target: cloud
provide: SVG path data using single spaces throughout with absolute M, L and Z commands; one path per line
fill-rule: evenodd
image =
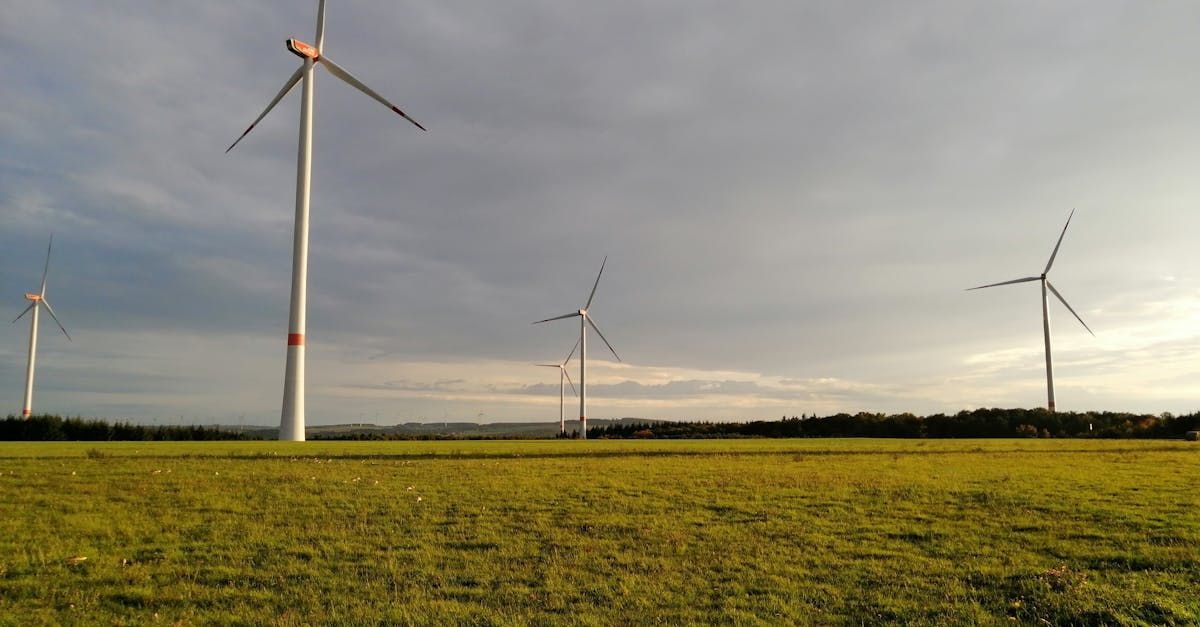
M 1197 290 L 1190 234 L 1200 229 L 1195 81 L 1183 59 L 1196 58 L 1195 8 L 1184 5 L 1100 3 L 969 5 L 935 0 L 896 8 L 856 3 L 610 3 L 576 6 L 521 1 L 491 7 L 453 0 L 435 4 L 340 3 L 329 8 L 327 54 L 431 128 L 423 134 L 322 70 L 316 75 L 315 146 L 309 276 L 310 402 L 316 421 L 342 416 L 527 415 L 555 401 L 523 364 L 564 355 L 577 334 L 571 323 L 528 324 L 582 306 L 602 256 L 611 257 L 592 312 L 629 366 L 596 368 L 595 397 L 623 411 L 701 417 L 866 409 L 936 411 L 987 404 L 1032 405 L 1042 402 L 1040 316 L 1036 290 L 1017 286 L 964 294 L 962 288 L 1039 271 L 1070 208 L 1078 209 L 1055 268 L 1055 282 L 1099 335 L 1094 341 L 1053 309 L 1061 404 L 1174 412 L 1192 410 Z M 281 45 L 286 36 L 311 33 L 316 3 L 95 5 L 49 0 L 8 7 L 0 44 L 6 103 L 0 115 L 0 291 L 13 299 L 38 280 L 45 238 L 56 232 L 50 294 L 78 342 L 60 347 L 47 337 L 38 398 L 58 411 L 91 415 L 250 417 L 272 423 L 278 412 L 292 242 L 297 96 L 290 96 L 228 156 L 222 152 L 261 109 L 298 62 Z M 20 404 L 26 330 L 14 325 L 0 345 L 0 406 Z M 168 354 L 177 374 L 169 381 L 154 376 Z M 175 350 L 172 337 L 219 349 Z

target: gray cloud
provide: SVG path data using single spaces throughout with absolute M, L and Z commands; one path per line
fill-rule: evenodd
M 420 134 L 326 73 L 318 74 L 309 333 L 339 350 L 309 353 L 315 369 L 355 355 L 378 363 L 540 361 L 566 352 L 576 333 L 568 322 L 531 328 L 529 321 L 580 307 L 602 256 L 612 255 L 593 312 L 624 358 L 639 366 L 753 372 L 786 379 L 864 381 L 878 387 L 846 394 L 845 408 L 943 409 L 947 403 L 1036 404 L 1039 359 L 977 373 L 967 391 L 952 388 L 980 364 L 969 357 L 1017 347 L 1040 349 L 1034 288 L 964 294 L 962 287 L 1038 272 L 1070 207 L 1079 210 L 1055 269 L 1058 285 L 1102 336 L 1170 317 L 1123 304 L 1189 302 L 1200 285 L 1188 236 L 1197 231 L 1197 125 L 1192 110 L 1195 6 L 1158 4 L 925 2 L 918 5 L 682 2 L 569 5 L 548 2 L 396 4 L 330 2 L 327 53 L 431 128 Z M 198 414 L 207 401 L 202 388 L 174 399 L 155 399 L 148 355 L 131 346 L 114 372 L 96 373 L 88 337 L 143 333 L 207 338 L 266 371 L 251 380 L 222 380 L 210 354 L 167 356 L 178 372 L 213 372 L 209 384 L 273 421 L 287 309 L 297 104 L 293 94 L 229 156 L 223 152 L 296 65 L 281 40 L 310 36 L 316 3 L 158 5 L 128 1 L 93 7 L 50 1 L 7 7 L 0 32 L 0 74 L 6 86 L 0 130 L 0 289 L 19 312 L 19 293 L 36 284 L 46 235 L 56 230 L 51 298 L 81 342 L 61 347 L 48 338 L 39 398 L 70 413 L 101 413 L 96 387 L 141 394 L 140 416 Z M 1151 376 L 1156 356 L 1189 354 L 1195 334 L 1083 353 L 1106 371 Z M 6 334 L 0 404 L 19 404 L 25 331 L 15 326 Z M 676 383 L 617 383 L 614 394 L 669 402 L 703 379 L 682 373 Z M 1126 401 L 1131 409 L 1182 411 L 1180 401 L 1151 395 Z M 1177 399 L 1197 389 L 1188 372 L 1172 371 Z M 513 390 L 502 368 L 473 383 Z M 1055 310 L 1056 338 L 1073 338 L 1065 311 Z M 360 411 L 407 411 L 409 401 L 392 400 Z M 398 380 L 374 369 L 364 387 Z

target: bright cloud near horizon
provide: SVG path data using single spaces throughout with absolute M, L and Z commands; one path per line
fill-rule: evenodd
M 746 419 L 857 410 L 926 413 L 989 406 L 1039 407 L 1046 402 L 1039 293 L 1036 282 L 966 293 L 963 288 L 1040 273 L 1070 210 L 1076 212 L 1050 276 L 1096 334 L 1093 339 L 1057 301 L 1051 304 L 1058 408 L 1181 413 L 1200 409 L 1200 273 L 1194 238 L 1200 230 L 1200 118 L 1195 115 L 1198 6 L 1186 3 L 1068 2 L 721 2 L 595 3 L 329 0 L 325 53 L 429 127 L 424 134 L 322 70 L 317 69 L 308 325 L 308 423 L 557 420 L 557 373 L 531 364 L 563 359 L 578 335 L 577 322 L 529 323 L 580 308 L 605 254 L 610 258 L 591 312 L 625 361 L 617 364 L 597 340 L 589 345 L 589 413 L 592 418 Z M 55 236 L 48 294 L 75 341 L 41 325 L 35 411 L 141 421 L 278 424 L 289 289 L 299 92 L 291 94 L 230 154 L 223 153 L 299 63 L 282 42 L 312 36 L 317 0 L 248 3 L 44 2 L 5 5 L 0 17 L 0 304 L 16 317 L 40 278 L 46 239 Z M 0 333 L 0 415 L 20 410 L 29 327 L 24 319 Z

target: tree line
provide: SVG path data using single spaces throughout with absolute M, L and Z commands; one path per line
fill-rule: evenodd
M 1115 412 L 1050 412 L 1044 409 L 981 409 L 948 414 L 917 416 L 909 413 L 891 414 L 861 412 L 856 414 L 840 413 L 828 416 L 786 416 L 774 421 L 726 422 L 705 421 L 618 423 L 588 429 L 588 438 L 791 438 L 836 437 L 913 438 L 1017 438 L 1021 437 L 1126 438 L 1182 438 L 1190 431 L 1200 431 L 1200 412 L 1177 416 L 1167 413 L 1156 415 Z M 65 418 L 54 415 L 38 415 L 25 418 L 10 415 L 0 422 L 0 441 L 133 441 L 244 440 L 261 439 L 268 432 L 259 430 L 246 433 L 216 426 L 150 426 L 77 417 Z M 371 433 L 361 434 L 316 435 L 313 439 L 517 439 L 532 436 L 493 435 Z
M 65 418 L 55 415 L 36 415 L 25 418 L 10 415 L 0 422 L 0 441 L 179 441 L 202 440 L 237 440 L 258 439 L 256 435 L 244 434 L 219 427 L 189 426 L 147 426 L 124 422 L 109 422 L 97 419 L 87 419 L 79 417 Z
M 725 438 L 748 437 L 773 438 L 834 437 L 911 438 L 1017 438 L 1021 437 L 1124 438 L 1182 438 L 1190 431 L 1200 430 L 1200 412 L 1177 416 L 1167 413 L 1156 415 L 1116 412 L 1050 412 L 1044 409 L 1016 409 L 983 408 L 949 415 L 939 414 L 917 416 L 910 413 L 892 414 L 860 412 L 854 415 L 843 413 L 827 416 L 785 416 L 776 421 L 728 422 L 699 421 L 616 424 L 588 429 L 588 438 Z

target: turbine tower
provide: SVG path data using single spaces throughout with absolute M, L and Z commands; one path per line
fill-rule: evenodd
M 573 394 L 578 395 L 570 378 L 566 365 L 570 360 L 579 345 L 578 339 L 571 351 L 563 362 L 554 364 L 534 364 L 538 366 L 558 368 L 560 373 L 560 435 L 565 435 L 565 395 L 564 380 L 571 385 Z
M 319 63 L 333 75 L 387 107 L 422 130 L 427 130 L 394 105 L 324 55 L 325 0 L 319 0 L 314 46 L 293 38 L 286 41 L 287 49 L 302 59 L 302 65 L 293 73 L 259 116 L 226 151 L 226 154 L 249 133 L 298 82 L 302 82 L 302 93 L 298 153 L 291 293 L 284 389 L 279 440 L 305 440 L 305 343 L 309 205 L 311 185 L 313 92 L 314 88 L 314 67 Z
M 1050 412 L 1056 412 L 1051 346 L 1051 339 L 1048 306 L 1048 291 L 1054 295 L 1072 314 L 1094 338 L 1092 331 L 1048 279 L 1048 274 L 1053 264 L 1074 211 L 1072 210 L 1048 261 L 1041 275 L 1021 278 L 1003 282 L 968 288 L 968 291 L 998 286 L 1035 281 L 1040 281 L 1041 285 L 1043 327 L 1044 337 L 1048 406 Z
M 71 339 L 65 328 L 58 319 L 45 296 L 46 292 L 48 268 L 53 236 L 51 235 L 47 250 L 46 260 L 43 273 L 40 290 L 38 293 L 26 293 L 25 298 L 31 302 L 13 322 L 14 323 L 32 310 L 27 368 L 27 376 L 23 404 L 22 417 L 29 417 L 32 412 L 32 401 L 35 370 L 37 339 L 40 308 L 44 306 L 66 337 Z
M 621 361 L 619 356 L 594 322 L 589 312 L 589 308 L 594 298 L 598 284 L 607 261 L 607 257 L 605 257 L 590 294 L 584 307 L 575 312 L 538 321 L 532 324 L 538 324 L 555 320 L 576 317 L 580 317 L 580 336 L 578 345 L 580 349 L 580 374 L 581 384 L 579 389 L 581 438 L 586 440 L 587 434 L 586 377 L 587 342 L 587 328 L 589 324 L 610 350 L 617 360 Z

